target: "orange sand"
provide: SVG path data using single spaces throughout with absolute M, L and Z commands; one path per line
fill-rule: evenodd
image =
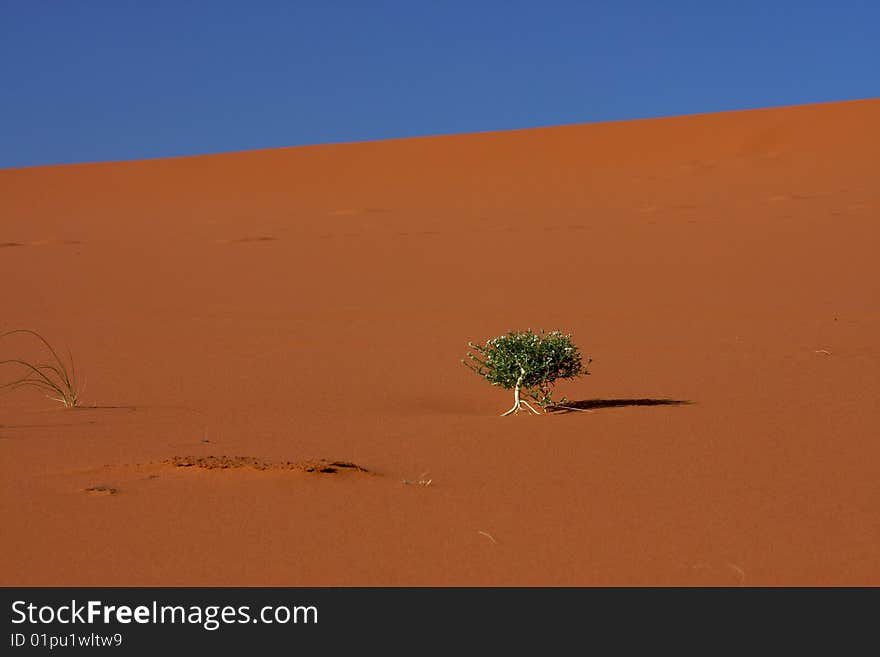
M 878 212 L 880 208 L 880 99 L 764 110 L 446 137 L 294 148 L 164 160 L 0 170 L 0 330 L 31 327 L 74 354 L 89 407 L 66 411 L 33 389 L 0 395 L 0 585 L 880 585 L 880 420 Z M 592 412 L 498 418 L 513 400 L 460 365 L 467 343 L 526 327 L 564 330 L 593 358 L 593 375 L 557 386 L 572 400 L 594 400 Z M 39 353 L 25 338 L 0 340 L 0 359 Z M 323 460 L 359 465 L 330 471 L 282 466 Z M 672 399 L 692 404 L 648 405 L 615 400 Z

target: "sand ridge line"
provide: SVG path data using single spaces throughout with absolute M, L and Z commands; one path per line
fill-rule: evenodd
M 329 216 L 353 216 L 369 214 L 377 214 L 390 212 L 391 210 L 384 208 L 373 208 L 368 207 L 364 208 L 345 208 L 326 211 Z
M 45 239 L 47 240 L 34 240 L 18 242 L 19 241 L 8 241 L 0 242 L 0 248 L 28 247 L 39 246 L 66 245 L 80 245 L 84 242 L 76 240 Z
M 255 243 L 270 242 L 278 241 L 280 238 L 270 235 L 257 235 L 253 236 L 246 236 L 238 238 L 226 239 L 215 239 L 214 242 L 221 244 Z
M 293 470 L 311 473 L 330 474 L 335 474 L 341 471 L 346 471 L 373 474 L 370 470 L 354 463 L 346 461 L 320 459 L 301 462 L 263 460 L 255 457 L 245 456 L 210 456 L 174 456 L 161 462 L 165 465 L 169 465 L 179 468 L 195 468 L 208 470 L 249 468 L 261 471 L 274 470 Z

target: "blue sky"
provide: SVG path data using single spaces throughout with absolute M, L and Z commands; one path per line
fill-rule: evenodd
M 382 139 L 675 115 L 880 96 L 880 3 L 875 0 L 635 0 L 557 1 L 334 1 L 0 0 L 0 168 L 62 163 L 149 158 L 320 143 Z

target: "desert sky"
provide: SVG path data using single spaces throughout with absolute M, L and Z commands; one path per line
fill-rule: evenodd
M 0 584 L 36 586 L 713 585 L 880 585 L 880 427 L 878 349 L 880 99 L 610 123 L 267 150 L 194 157 L 0 170 L 0 330 L 35 329 L 75 360 L 83 405 L 67 410 L 32 388 L 0 395 Z M 592 361 L 590 376 L 558 383 L 557 391 L 585 408 L 578 412 L 498 417 L 511 406 L 512 393 L 489 385 L 461 365 L 468 343 L 527 328 L 564 331 Z M 0 339 L 0 358 L 46 359 L 44 350 L 25 334 Z M 7 364 L 2 382 L 19 373 Z

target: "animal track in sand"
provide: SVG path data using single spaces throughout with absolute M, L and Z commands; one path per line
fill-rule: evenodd
M 273 470 L 292 470 L 311 473 L 334 474 L 343 471 L 366 473 L 372 474 L 369 470 L 352 462 L 336 460 L 332 461 L 323 459 L 312 461 L 297 462 L 264 460 L 248 456 L 207 456 L 174 456 L 161 463 L 180 468 L 195 468 L 208 470 L 249 468 L 262 471 Z

